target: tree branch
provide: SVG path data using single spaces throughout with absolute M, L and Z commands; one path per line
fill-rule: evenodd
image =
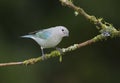
M 23 62 L 10 62 L 8 63 L 0 63 L 0 67 L 6 66 L 19 65 L 23 64 Z
M 116 30 L 115 27 L 111 24 L 104 21 L 103 23 L 103 19 L 99 18 L 97 19 L 95 16 L 87 14 L 82 8 L 75 5 L 73 3 L 71 0 L 60 0 L 60 2 L 61 2 L 63 6 L 68 6 L 68 7 L 73 9 L 73 10 L 79 14 L 80 14 L 86 18 L 88 20 L 94 24 L 96 24 L 94 25 L 98 28 L 96 29 L 99 29 L 100 34 L 91 39 L 84 42 L 83 43 L 75 44 L 66 48 L 62 48 L 60 51 L 56 50 L 55 50 L 48 54 L 45 54 L 45 60 L 46 60 L 50 58 L 56 57 L 60 57 L 60 63 L 62 60 L 62 56 L 65 55 L 66 52 L 74 51 L 75 50 L 82 47 L 93 44 L 94 43 L 99 41 L 106 40 L 108 38 L 120 37 L 120 31 Z M 41 58 L 43 57 L 36 57 L 38 58 L 33 58 L 19 62 L 14 62 L 4 63 L 0 63 L 0 67 L 6 66 L 21 65 L 25 65 L 32 64 L 42 61 L 44 61 L 44 59 Z
M 47 59 L 55 57 L 59 57 L 58 56 L 60 57 L 66 54 L 64 54 L 64 53 L 72 51 L 85 46 L 88 45 L 92 44 L 93 42 L 92 38 L 91 40 L 89 40 L 85 42 L 79 44 L 75 44 L 66 48 L 62 48 L 61 51 L 62 51 L 62 55 L 60 51 L 56 50 L 53 51 L 49 54 L 45 54 L 45 58 Z M 42 57 L 36 57 L 38 58 L 33 58 L 20 62 L 14 62 L 4 63 L 0 63 L 0 67 L 7 66 L 21 65 L 26 65 L 33 64 L 38 62 L 43 61 Z

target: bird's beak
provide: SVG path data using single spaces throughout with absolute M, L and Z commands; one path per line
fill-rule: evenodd
M 69 37 L 69 34 L 67 34 L 66 37 Z

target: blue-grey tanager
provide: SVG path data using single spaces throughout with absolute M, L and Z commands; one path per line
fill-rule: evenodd
M 43 56 L 44 54 L 43 49 L 45 48 L 49 48 L 56 47 L 61 41 L 63 37 L 65 37 L 69 36 L 69 32 L 67 28 L 63 26 L 55 26 L 57 27 L 52 27 L 50 28 L 37 31 L 27 34 L 29 35 L 22 36 L 20 37 L 26 38 L 30 38 L 34 40 L 40 45 L 42 53 Z

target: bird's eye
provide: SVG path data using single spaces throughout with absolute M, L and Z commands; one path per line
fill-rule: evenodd
M 64 31 L 64 29 L 61 30 Z

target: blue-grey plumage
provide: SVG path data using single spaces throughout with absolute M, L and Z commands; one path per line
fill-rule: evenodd
M 67 28 L 63 26 L 55 26 L 57 27 L 53 27 L 46 29 L 42 30 L 28 34 L 29 35 L 22 36 L 20 37 L 26 38 L 30 38 L 34 40 L 41 46 L 42 54 L 43 56 L 44 54 L 43 49 L 46 48 L 51 48 L 57 46 L 61 41 L 63 37 L 69 36 L 69 32 Z

